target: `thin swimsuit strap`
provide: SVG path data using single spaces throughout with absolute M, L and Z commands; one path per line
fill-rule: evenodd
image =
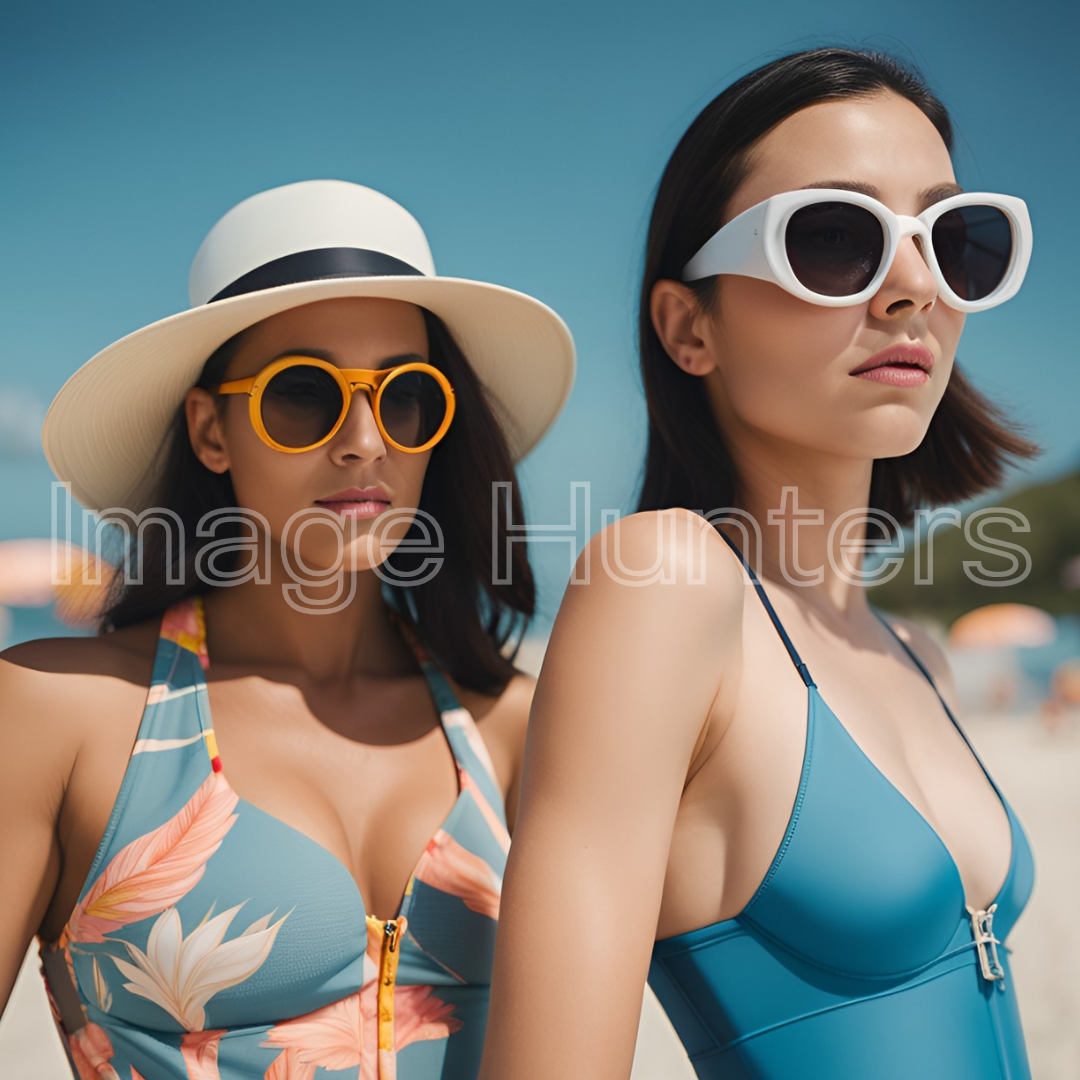
M 934 690 L 946 711 L 950 712 L 934 680 L 928 670 L 908 644 L 897 634 L 895 629 L 888 621 L 881 612 L 872 605 L 868 605 L 873 613 L 897 641 L 926 679 Z
M 773 608 L 760 581 L 747 561 L 731 539 L 717 528 L 719 534 L 734 552 L 748 573 L 756 590 L 783 642 L 795 666 L 807 687 L 817 687 L 800 657 Z M 942 695 L 929 671 L 912 649 L 897 633 L 895 629 L 873 605 L 868 605 L 873 613 L 900 645 L 933 689 L 948 717 L 961 736 L 996 791 L 1000 792 L 988 770 Z
M 873 605 L 869 605 L 871 610 L 878 618 L 897 641 L 926 679 L 936 694 L 946 714 L 964 741 L 966 745 L 1006 807 L 1007 812 L 1011 815 L 1011 810 L 996 782 L 943 696 L 927 668 L 907 643 L 899 636 L 894 628 Z
M 794 665 L 807 687 L 817 687 L 807 667 L 799 655 L 771 604 L 762 584 L 747 561 L 732 540 L 725 534 L 717 528 L 719 534 L 737 556 L 753 582 L 756 591 L 785 646 Z

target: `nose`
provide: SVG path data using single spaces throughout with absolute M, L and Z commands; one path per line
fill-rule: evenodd
M 929 243 L 929 238 L 921 235 L 907 235 L 900 239 L 893 261 L 885 278 L 870 304 L 870 312 L 875 318 L 891 321 L 931 310 L 938 296 L 937 282 L 922 252 L 921 245 Z
M 358 460 L 372 461 L 386 459 L 387 450 L 373 412 L 370 392 L 361 386 L 354 388 L 349 408 L 343 423 L 328 444 L 331 458 L 339 463 Z

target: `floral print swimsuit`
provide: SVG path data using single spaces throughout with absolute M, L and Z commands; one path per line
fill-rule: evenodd
M 460 792 L 447 817 L 427 845 L 409 881 L 399 913 L 387 920 L 366 913 L 356 882 L 345 866 L 319 843 L 235 794 L 218 758 L 204 675 L 208 662 L 201 598 L 175 603 L 163 617 L 145 710 L 115 805 L 80 898 L 58 942 L 41 946 L 45 985 L 73 1067 L 80 1080 L 469 1080 L 478 1072 L 485 1028 L 501 883 L 509 842 L 500 788 L 476 724 L 422 648 L 415 646 L 457 768 Z

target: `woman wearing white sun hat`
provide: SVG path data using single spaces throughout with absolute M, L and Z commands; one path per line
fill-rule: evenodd
M 234 207 L 210 231 L 191 266 L 191 309 L 138 330 L 103 350 L 70 378 L 51 404 L 42 435 L 49 463 L 85 508 L 119 521 L 149 511 L 127 564 L 141 579 L 117 573 L 98 637 L 25 642 L 0 656 L 0 798 L 4 827 L 0 1001 L 5 1000 L 29 940 L 38 935 L 47 990 L 78 1077 L 314 1077 L 318 1067 L 357 1077 L 474 1077 L 484 1034 L 493 941 L 532 684 L 507 660 L 511 640 L 533 611 L 533 583 L 521 544 L 507 544 L 507 512 L 491 495 L 555 420 L 573 383 L 574 345 L 562 320 L 538 300 L 493 284 L 437 277 L 421 226 L 391 198 L 352 183 L 313 180 L 260 193 Z M 510 562 L 492 575 L 493 544 Z

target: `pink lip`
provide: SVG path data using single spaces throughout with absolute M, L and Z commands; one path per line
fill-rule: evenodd
M 934 362 L 932 353 L 923 346 L 909 345 L 895 345 L 872 356 L 854 369 L 848 374 L 864 379 L 890 385 L 910 387 L 922 385 L 927 381 Z
M 329 496 L 315 501 L 318 506 L 324 507 L 344 517 L 365 518 L 378 516 L 390 505 L 390 501 L 380 487 L 372 487 L 367 489 L 351 488 L 337 492 Z

